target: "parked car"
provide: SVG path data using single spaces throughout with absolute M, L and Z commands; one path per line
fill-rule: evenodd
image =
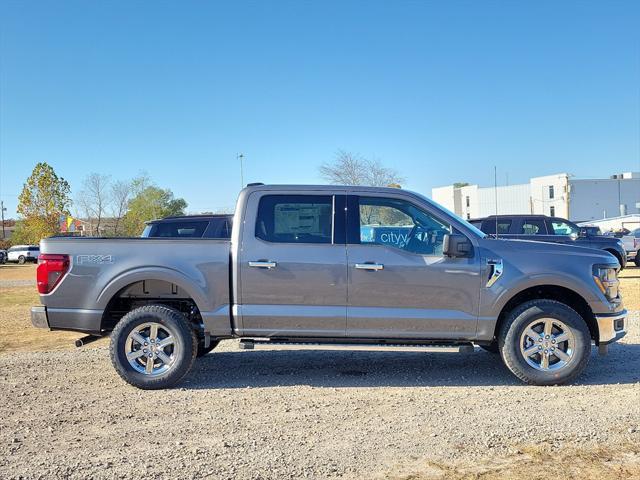
M 6 263 L 7 259 L 7 250 L 1 249 L 0 250 L 0 264 L 2 264 Z
M 495 215 L 484 218 L 471 220 L 471 223 L 484 232 L 490 235 L 497 235 L 502 238 L 516 239 L 569 244 L 578 246 L 603 250 L 612 254 L 618 261 L 622 269 L 626 266 L 627 256 L 621 240 L 603 235 L 592 235 L 589 230 L 584 227 L 580 227 L 568 220 L 556 217 L 550 217 L 542 215 Z
M 39 254 L 39 246 L 21 245 L 17 245 L 9 248 L 7 252 L 7 262 L 16 262 L 19 264 L 23 264 L 27 262 L 37 262 Z
M 274 344 L 319 345 L 434 345 L 473 348 L 472 342 L 499 354 L 506 365 L 518 378 L 530 384 L 547 385 L 571 382 L 586 368 L 593 341 L 602 353 L 627 331 L 627 314 L 618 291 L 619 262 L 607 251 L 551 243 L 496 240 L 419 194 L 394 188 L 322 186 L 277 186 L 251 185 L 240 192 L 230 240 L 195 238 L 44 238 L 37 274 L 41 305 L 31 309 L 32 324 L 37 327 L 89 333 L 80 343 L 111 335 L 111 363 L 124 380 L 144 390 L 174 386 L 190 369 L 196 357 L 207 353 L 223 339 L 239 338 L 244 348 Z M 401 228 L 402 239 L 390 242 L 371 232 L 371 226 Z
M 640 248 L 640 228 L 639 228 L 622 237 L 623 246 L 626 252 L 628 261 L 633 261 L 636 266 L 640 267 L 640 255 L 638 255 Z
M 227 214 L 216 214 L 214 215 L 205 215 L 173 216 L 147 222 L 141 237 L 161 238 L 164 237 L 177 237 L 213 238 L 230 239 L 231 233 L 233 215 Z

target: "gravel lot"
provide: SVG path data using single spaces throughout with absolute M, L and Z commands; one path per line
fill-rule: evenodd
M 507 472 L 505 465 L 516 465 L 524 458 L 551 458 L 555 452 L 625 445 L 623 460 L 608 452 L 587 460 L 606 471 L 590 478 L 640 477 L 640 456 L 634 446 L 640 444 L 640 314 L 634 311 L 632 332 L 605 357 L 594 355 L 588 369 L 577 385 L 561 387 L 527 387 L 518 383 L 495 356 L 481 351 L 465 354 L 456 353 L 238 350 L 237 343 L 229 340 L 200 361 L 179 388 L 167 391 L 143 392 L 124 384 L 111 368 L 106 348 L 0 355 L 0 478 L 263 478 L 458 478 L 463 465 L 475 465 L 470 476 Z M 582 457 L 572 455 L 566 466 L 555 464 L 552 472 L 539 472 L 530 478 L 569 478 L 568 468 Z

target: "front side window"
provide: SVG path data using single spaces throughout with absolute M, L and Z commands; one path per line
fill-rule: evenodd
M 572 225 L 566 222 L 554 220 L 551 223 L 554 235 L 578 235 L 579 229 Z
M 269 242 L 280 243 L 317 243 L 328 244 L 332 243 L 332 237 L 333 227 L 332 223 L 333 201 L 332 195 L 268 195 L 261 197 L 256 222 L 256 237 Z
M 417 254 L 428 255 L 442 255 L 444 235 L 451 233 L 451 226 L 440 221 L 428 213 L 409 202 L 397 199 L 374 197 L 359 197 L 358 207 L 360 235 L 360 244 L 371 244 L 389 246 Z
M 521 230 L 518 234 L 529 235 L 546 235 L 547 231 L 543 220 L 531 219 L 529 220 L 525 220 L 522 225 Z

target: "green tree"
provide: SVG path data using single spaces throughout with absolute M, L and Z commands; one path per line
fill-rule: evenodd
M 52 167 L 45 162 L 41 162 L 36 165 L 23 187 L 19 199 L 17 211 L 22 220 L 18 234 L 19 238 L 25 243 L 32 244 L 38 243 L 41 239 L 59 232 L 59 220 L 61 214 L 68 215 L 71 203 L 69 183 L 63 178 L 58 176 Z
M 144 227 L 146 221 L 173 215 L 183 215 L 187 206 L 187 202 L 181 198 L 175 198 L 173 192 L 168 189 L 162 189 L 156 186 L 147 186 L 141 189 L 135 186 L 140 183 L 134 180 L 134 190 L 138 193 L 128 202 L 128 210 L 123 219 L 123 226 L 124 234 L 130 236 L 136 236 L 140 235 Z

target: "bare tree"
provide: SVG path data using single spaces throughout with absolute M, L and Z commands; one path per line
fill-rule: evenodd
M 110 192 L 109 188 L 111 183 L 110 176 L 96 173 L 92 173 L 85 178 L 83 185 L 83 189 L 79 194 L 78 203 L 83 212 L 86 216 L 90 224 L 90 234 L 93 234 L 93 220 L 96 220 L 95 230 L 96 234 L 100 235 L 100 225 L 106 211 L 110 198 Z
M 114 218 L 114 235 L 118 236 L 120 223 L 127 210 L 129 201 L 132 197 L 132 182 L 116 181 L 111 186 L 111 192 L 110 190 L 112 215 Z
M 378 160 L 370 160 L 355 154 L 341 150 L 337 152 L 335 160 L 330 163 L 324 163 L 319 168 L 319 172 L 321 177 L 331 184 L 350 185 L 381 186 L 394 186 L 398 187 L 405 180 L 395 169 L 383 166 Z

